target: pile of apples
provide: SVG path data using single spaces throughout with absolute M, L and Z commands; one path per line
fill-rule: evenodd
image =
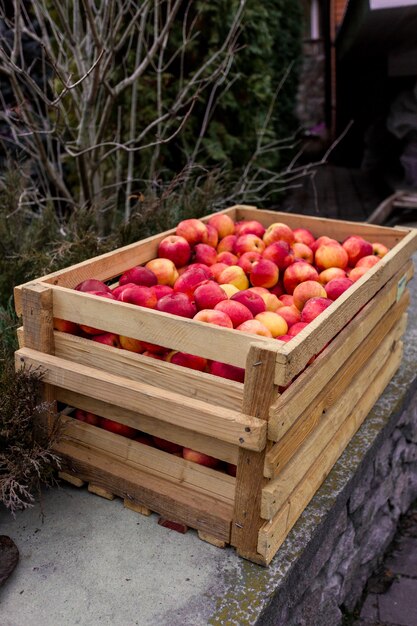
M 323 235 L 317 238 L 306 228 L 292 228 L 278 221 L 266 228 L 257 220 L 233 221 L 228 214 L 217 213 L 206 222 L 196 219 L 185 219 L 178 224 L 174 233 L 160 240 L 157 257 L 143 265 L 130 268 L 119 279 L 117 286 L 112 288 L 97 279 L 88 279 L 79 284 L 75 289 L 99 296 L 183 317 L 285 342 L 289 341 L 311 322 L 389 251 L 383 243 L 368 241 L 358 235 L 352 235 L 341 242 Z M 244 381 L 244 369 L 132 338 L 61 320 L 55 320 L 55 327 L 59 330 L 83 335 L 95 341 L 240 382 Z

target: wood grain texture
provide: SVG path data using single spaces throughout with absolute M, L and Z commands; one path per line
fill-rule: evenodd
M 409 302 L 409 295 L 408 290 L 404 293 L 399 303 L 396 303 L 397 281 L 395 276 L 355 317 L 335 338 L 323 351 L 277 399 L 271 407 L 268 428 L 268 437 L 277 442 L 317 395 L 317 390 L 324 388 L 340 366 L 346 361 L 354 350 L 359 346 L 391 307 L 394 313 L 405 310 Z
M 346 446 L 356 432 L 400 365 L 402 357 L 402 346 L 400 342 L 387 361 L 361 399 L 333 437 L 331 442 L 316 458 L 308 472 L 288 496 L 284 504 L 271 521 L 264 523 L 259 532 L 258 552 L 263 555 L 265 562 L 269 563 L 312 498 L 329 473 Z
M 181 485 L 176 484 L 131 467 L 105 454 L 73 442 L 60 442 L 58 451 L 64 464 L 64 470 L 73 473 L 86 482 L 90 482 L 120 497 L 142 505 L 162 515 L 167 518 L 176 520 L 193 528 L 207 532 L 228 543 L 230 539 L 230 528 L 232 516 L 232 507 L 211 497 L 199 493 Z
M 259 528 L 262 523 L 260 513 L 262 488 L 265 484 L 266 480 L 263 475 L 265 456 L 270 446 L 268 441 L 265 449 L 259 452 L 239 451 L 236 482 L 235 506 L 233 518 L 231 543 L 237 548 L 239 555 L 257 562 L 262 562 L 262 557 L 257 554 L 257 541 Z M 274 351 L 265 350 L 261 345 L 253 345 L 247 360 L 243 410 L 251 415 L 255 415 L 266 424 L 269 417 L 269 407 L 277 391 L 274 381 L 275 355 Z
M 349 438 L 345 440 L 343 447 L 341 438 L 335 439 L 337 431 L 350 415 L 355 422 L 356 418 L 352 417 L 355 407 L 359 406 L 369 387 L 373 387 L 374 382 L 387 365 L 393 353 L 399 353 L 399 333 L 393 328 L 353 377 L 345 391 L 335 402 L 323 396 L 323 405 L 318 407 L 320 415 L 315 415 L 317 423 L 309 435 L 298 448 L 293 450 L 291 458 L 283 468 L 276 478 L 272 480 L 263 488 L 262 496 L 261 517 L 270 520 L 283 507 L 288 496 L 304 476 L 308 474 L 323 450 L 329 447 L 330 455 L 335 461 L 340 453 L 349 442 Z M 335 452 L 331 452 L 334 444 Z
M 266 423 L 261 419 L 239 412 L 217 406 L 198 400 L 188 398 L 173 391 L 164 390 L 138 381 L 129 380 L 91 367 L 76 365 L 58 357 L 23 348 L 15 353 L 17 361 L 33 367 L 39 367 L 43 373 L 43 378 L 47 383 L 104 401 L 135 412 L 140 408 L 141 413 L 220 440 L 253 450 L 263 450 L 266 440 Z
M 407 316 L 403 312 L 406 307 L 406 302 L 402 302 L 402 307 L 393 305 L 395 310 L 390 309 L 378 324 L 362 343 L 342 365 L 324 388 L 319 387 L 317 395 L 310 405 L 302 412 L 294 424 L 285 434 L 270 450 L 266 456 L 265 463 L 265 476 L 274 478 L 279 475 L 308 438 L 318 426 L 328 412 L 349 388 L 355 375 L 363 369 L 372 357 L 376 349 L 390 332 L 392 342 L 400 339 L 405 331 Z

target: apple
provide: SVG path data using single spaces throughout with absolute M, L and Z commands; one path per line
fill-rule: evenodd
M 261 295 L 251 290 L 253 289 L 246 289 L 238 292 L 231 296 L 231 300 L 236 301 L 242 304 L 247 307 L 254 317 L 258 314 L 266 310 L 266 306 L 264 301 Z
M 360 278 L 367 272 L 369 268 L 365 267 L 361 266 L 363 267 L 356 267 L 351 270 L 348 275 L 348 278 L 353 282 L 355 282 Z
M 212 468 L 217 468 L 220 464 L 220 460 L 208 455 L 201 452 L 196 451 L 192 449 L 184 447 L 182 453 L 184 459 L 202 465 Z
M 247 277 L 244 271 L 240 266 L 236 265 L 231 265 L 221 272 L 218 278 L 218 283 L 222 285 L 223 284 L 232 284 L 241 290 L 247 289 L 249 286 L 249 282 Z
M 164 360 L 173 364 L 192 369 L 198 371 L 204 372 L 207 368 L 207 360 L 204 358 L 196 355 L 192 355 L 188 353 L 176 351 L 171 351 L 166 355 Z
M 299 309 L 294 305 L 283 305 L 279 310 L 279 314 L 287 323 L 289 329 L 295 324 L 301 321 L 301 313 Z
M 273 337 L 275 337 L 286 334 L 288 330 L 288 326 L 286 320 L 277 313 L 269 311 L 265 311 L 256 315 L 255 320 L 257 320 L 269 329 Z
M 276 285 L 273 287 L 269 289 L 270 293 L 277 296 L 278 298 L 285 293 L 283 282 L 281 279 L 279 279 Z
M 78 324 L 70 321 L 64 320 L 60 318 L 53 318 L 53 325 L 54 329 L 58 331 L 75 335 L 79 334 L 79 328 Z
M 265 228 L 259 221 L 255 220 L 245 220 L 235 223 L 235 232 L 237 236 L 248 234 L 253 234 L 261 238 L 262 238 L 265 232 Z
M 313 250 L 314 254 L 320 246 L 324 244 L 331 243 L 339 243 L 338 241 L 325 235 L 318 237 L 311 245 L 311 249 Z
M 317 316 L 330 306 L 333 302 L 332 300 L 326 297 L 313 297 L 308 300 L 304 306 L 301 315 L 301 322 L 309 323 L 314 320 Z
M 283 278 L 284 287 L 288 295 L 292 295 L 294 290 L 297 285 L 307 280 L 318 280 L 318 272 L 311 264 L 301 260 L 292 264 L 285 270 Z
M 285 241 L 291 245 L 295 240 L 295 238 L 292 229 L 284 223 L 277 222 L 270 225 L 266 230 L 263 236 L 264 243 L 267 246 L 277 241 Z
M 215 280 L 217 281 L 217 279 L 221 272 L 229 265 L 223 262 L 217 262 L 209 267 L 212 273 Z
M 222 252 L 229 252 L 234 253 L 235 246 L 237 239 L 237 235 L 233 234 L 226 236 L 220 240 L 218 244 L 216 249 L 217 249 L 218 254 Z
M 274 287 L 278 281 L 279 275 L 279 270 L 276 264 L 266 259 L 263 258 L 259 261 L 254 263 L 250 275 L 250 281 L 253 286 L 263 287 L 268 288 Z
M 222 301 L 215 305 L 214 310 L 217 311 L 221 311 L 229 316 L 232 322 L 234 329 L 248 320 L 253 319 L 253 316 L 250 310 L 243 304 L 235 300 L 231 299 L 227 299 Z
M 263 257 L 260 253 L 256 251 L 250 251 L 243 253 L 237 261 L 237 265 L 239 265 L 244 270 L 246 274 L 250 274 L 252 270 L 254 263 L 259 261 Z
M 151 287 L 152 292 L 154 293 L 157 299 L 158 300 L 159 300 L 164 296 L 173 293 L 173 288 L 167 285 L 158 284 Z
M 131 287 L 136 285 L 135 283 L 131 282 L 130 283 L 126 283 L 122 285 L 119 285 L 113 288 L 111 292 L 114 297 L 118 300 L 120 300 L 120 295 L 126 288 Z
M 205 224 L 200 220 L 193 218 L 189 219 L 186 219 L 179 222 L 176 228 L 175 234 L 184 238 L 192 246 L 198 243 L 201 243 L 206 236 L 207 238 L 207 228 Z
M 352 235 L 345 239 L 342 245 L 348 255 L 348 264 L 352 267 L 354 267 L 360 258 L 373 254 L 373 249 L 371 244 L 360 236 L 356 235 Z
M 134 438 L 137 434 L 137 430 L 129 426 L 107 418 L 101 417 L 101 426 L 106 430 L 120 435 L 129 438 Z
M 73 416 L 76 419 L 95 426 L 100 426 L 101 418 L 97 415 L 87 411 L 85 411 L 81 409 L 75 409 Z
M 195 244 L 194 250 L 193 257 L 196 262 L 204 264 L 208 266 L 212 265 L 217 262 L 217 257 L 218 253 L 217 253 L 216 249 L 205 243 Z
M 177 268 L 187 264 L 191 257 L 191 247 L 188 241 L 184 237 L 176 235 L 169 235 L 160 241 L 158 248 L 158 257 L 162 258 L 166 258 L 172 261 Z
M 270 292 L 269 290 L 262 287 L 252 287 L 248 290 L 252 290 L 256 293 L 261 297 L 265 304 L 265 310 L 270 311 L 276 312 L 279 308 L 283 306 L 283 304 L 276 295 Z
M 212 225 L 208 224 L 206 224 L 207 232 L 207 234 L 203 236 L 202 244 L 206 244 L 211 247 L 216 248 L 218 244 L 219 240 L 219 237 L 218 232 Z
M 217 263 L 223 263 L 229 266 L 238 264 L 238 256 L 228 251 L 223 251 L 219 253 L 217 253 L 216 262 Z
M 214 279 L 213 274 L 210 267 L 205 264 L 201 263 L 192 263 L 187 266 L 187 271 L 190 270 L 195 270 L 197 269 L 202 271 L 208 280 L 209 279 Z
M 373 254 L 378 257 L 381 258 L 390 251 L 389 250 L 385 245 L 379 242 L 373 242 L 372 244 Z
M 217 304 L 222 301 L 228 299 L 228 297 L 224 290 L 220 285 L 213 281 L 207 281 L 209 282 L 203 283 L 196 288 L 194 292 L 194 300 L 197 310 L 208 309 L 214 309 Z
M 286 241 L 276 241 L 267 246 L 264 251 L 262 255 L 264 259 L 274 262 L 280 270 L 285 270 L 292 263 L 294 259 L 294 255 L 293 251 L 290 246 Z
M 122 274 L 119 280 L 119 285 L 122 286 L 129 283 L 133 283 L 139 285 L 150 287 L 157 284 L 158 281 L 156 275 L 149 269 L 145 267 L 141 266 L 136 266 L 131 268 Z
M 331 280 L 338 278 L 342 278 L 346 277 L 346 271 L 341 268 L 333 267 L 324 270 L 319 273 L 319 282 L 324 286 Z
M 225 237 L 229 235 L 233 235 L 235 231 L 235 225 L 233 219 L 229 215 L 220 213 L 214 215 L 209 219 L 207 224 L 215 228 L 218 233 L 219 239 L 223 239 Z
M 293 229 L 293 233 L 295 242 L 299 243 L 303 243 L 311 248 L 311 246 L 315 241 L 315 237 L 309 229 L 303 228 L 297 228 Z
M 291 338 L 295 336 L 300 332 L 306 327 L 308 326 L 308 322 L 306 322 L 301 321 L 294 324 L 290 327 L 288 331 L 288 335 L 292 337 Z M 282 340 L 282 337 L 279 338 Z
M 102 334 L 96 334 L 92 336 L 92 340 L 96 342 L 118 348 L 122 347 L 121 346 L 118 334 L 107 332 Z
M 156 274 L 158 284 L 162 284 L 166 285 L 173 286 L 179 275 L 177 269 L 175 265 L 170 259 L 164 258 L 155 258 L 146 263 L 146 267 L 152 271 Z
M 95 292 L 99 293 L 100 292 L 111 293 L 111 289 L 102 281 L 95 279 L 86 279 L 78 284 L 74 289 L 78 291 L 85 292 Z
M 121 302 L 129 303 L 148 308 L 154 309 L 158 301 L 154 291 L 149 287 L 137 285 L 132 285 L 134 286 L 128 287 L 121 292 L 119 298 Z
M 231 284 L 223 284 L 225 283 L 221 284 L 221 287 L 226 294 L 228 298 L 232 298 L 233 295 L 240 292 L 240 291 L 235 285 Z
M 292 295 L 288 294 L 283 294 L 278 297 L 281 302 L 286 306 L 290 306 L 294 304 L 294 300 Z
M 329 242 L 318 247 L 315 253 L 315 265 L 318 270 L 324 270 L 333 267 L 338 267 L 345 270 L 348 265 L 349 259 L 348 254 L 341 244 L 337 243 Z
M 294 242 L 291 247 L 295 258 L 302 259 L 311 264 L 313 264 L 314 258 L 314 254 L 310 247 L 303 243 L 299 242 Z
M 243 323 L 237 327 L 237 330 L 248 333 L 266 337 L 272 338 L 272 334 L 270 330 L 263 323 L 256 319 L 251 319 L 253 320 L 248 320 Z
M 197 310 L 195 305 L 187 294 L 182 292 L 174 292 L 162 297 L 156 304 L 156 309 L 162 312 L 191 319 L 196 314 Z
M 197 321 L 214 324 L 220 326 L 227 328 L 233 328 L 233 323 L 229 316 L 225 313 L 221 311 L 213 309 L 204 309 L 197 312 L 193 319 Z
M 144 343 L 134 338 L 129 337 L 125 336 L 119 336 L 120 347 L 129 351 L 137 353 L 141 353 L 145 351 Z
M 334 301 L 335 300 L 354 283 L 351 279 L 347 277 L 341 278 L 335 278 L 328 282 L 325 286 L 325 290 L 328 298 Z
M 295 287 L 293 294 L 293 303 L 301 312 L 306 302 L 311 298 L 316 297 L 322 297 L 326 298 L 327 294 L 325 288 L 317 281 L 312 280 L 308 280 L 301 283 Z
M 365 268 L 369 269 L 379 262 L 380 258 L 379 257 L 372 254 L 363 257 L 359 259 L 355 266 L 356 268 L 359 267 L 365 267 Z
M 155 446 L 157 448 L 171 454 L 180 453 L 182 454 L 183 447 L 180 445 L 162 438 L 156 436 L 152 436 L 152 439 Z
M 147 350 L 142 353 L 143 357 L 144 356 L 158 360 L 165 361 L 165 357 L 166 351 L 165 349 L 163 354 L 161 354 L 157 353 L 150 350 Z
M 151 437 L 151 436 L 148 435 L 144 433 L 140 433 L 140 434 L 134 437 L 134 441 L 135 441 L 147 446 L 154 447 L 153 441 Z
M 234 477 L 236 477 L 237 473 L 237 466 L 236 464 L 228 463 L 226 465 L 226 473 Z
M 287 342 L 294 338 L 293 337 L 293 336 L 289 334 L 285 334 L 278 337 L 276 337 L 276 340 Z M 279 392 L 282 393 L 291 383 L 291 382 L 285 387 L 279 387 Z
M 242 383 L 244 382 L 245 370 L 242 368 L 228 364 L 222 363 L 217 361 L 213 361 L 209 363 L 209 373 L 213 375 L 222 377 L 231 380 Z
M 239 257 L 246 252 L 254 251 L 259 253 L 263 252 L 265 248 L 265 244 L 261 238 L 256 235 L 251 233 L 247 233 L 240 236 L 236 240 L 234 249 L 234 253 Z
M 174 285 L 174 292 L 181 292 L 187 294 L 191 299 L 195 291 L 198 286 L 208 281 L 207 275 L 205 271 L 201 268 L 190 268 L 179 277 L 176 281 Z

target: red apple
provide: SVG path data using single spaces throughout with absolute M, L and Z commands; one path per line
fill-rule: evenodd
M 294 254 L 289 244 L 285 241 L 276 241 L 266 247 L 262 255 L 264 259 L 274 262 L 280 270 L 285 270 L 293 262 L 294 258 Z
M 74 412 L 73 417 L 78 420 L 96 426 L 100 426 L 101 418 L 97 415 L 90 412 L 79 409 L 76 409 Z
M 217 281 L 218 277 L 222 271 L 229 265 L 223 262 L 217 262 L 209 267 L 212 273 L 215 280 Z
M 146 267 L 152 271 L 156 275 L 158 284 L 162 284 L 166 285 L 173 286 L 175 282 L 178 277 L 178 273 L 177 269 L 175 265 L 170 259 L 164 258 L 157 258 L 153 259 L 146 263 Z
M 191 218 L 179 222 L 176 228 L 175 234 L 182 237 L 186 239 L 191 246 L 202 242 L 205 237 L 207 237 L 207 228 L 205 224 L 201 221 L 197 219 Z
M 208 224 L 206 224 L 207 232 L 203 237 L 202 243 L 206 244 L 213 248 L 217 247 L 219 241 L 219 237 L 218 232 L 212 225 Z
M 133 283 L 137 285 L 141 285 L 145 286 L 150 287 L 157 284 L 157 278 L 155 274 L 149 269 L 145 267 L 141 266 L 137 266 L 130 269 L 123 273 L 119 280 L 119 285 L 122 286 L 129 283 Z
M 218 252 L 216 259 L 216 263 L 223 263 L 229 266 L 238 264 L 238 259 L 237 255 L 236 255 L 231 252 L 227 251 L 223 251 L 219 253 Z
M 228 364 L 223 363 L 216 361 L 212 361 L 209 365 L 209 372 L 213 375 L 222 377 L 231 380 L 242 383 L 244 382 L 245 370 L 242 368 Z
M 324 244 L 331 243 L 340 243 L 336 240 L 325 235 L 322 236 L 318 237 L 311 245 L 311 247 L 314 253 L 315 253 L 320 246 Z
M 107 418 L 101 417 L 101 426 L 106 430 L 120 435 L 129 438 L 134 438 L 137 434 L 137 430 L 129 426 Z
M 327 308 L 334 302 L 326 297 L 315 297 L 309 299 L 306 303 L 301 313 L 301 321 L 306 323 L 310 323 L 312 321 Z
M 248 320 L 253 319 L 253 316 L 250 310 L 243 304 L 235 300 L 231 299 L 225 299 L 225 300 L 215 305 L 214 310 L 217 311 L 221 311 L 227 314 L 231 320 L 234 328 L 238 327 L 239 325 Z
M 295 324 L 301 321 L 301 314 L 298 308 L 294 305 L 283 305 L 278 311 L 280 316 L 286 320 L 289 329 Z
M 373 254 L 373 249 L 371 244 L 360 236 L 352 235 L 344 240 L 342 245 L 348 255 L 348 264 L 353 268 L 359 260 L 361 258 L 365 256 Z
M 215 248 L 214 248 L 209 245 L 202 243 L 195 245 L 194 250 L 193 257 L 195 262 L 204 264 L 210 266 L 217 262 L 217 256 L 218 254 Z
M 144 286 L 135 285 L 128 287 L 122 291 L 119 297 L 120 301 L 133 304 L 144 307 L 154 309 L 157 303 L 157 298 L 154 292 L 151 288 Z
M 367 272 L 369 268 L 365 267 L 355 267 L 349 272 L 348 277 L 353 282 L 355 282 L 360 278 Z
M 79 328 L 78 324 L 70 321 L 65 320 L 58 318 L 53 318 L 53 326 L 55 330 L 66 333 L 77 335 L 79 332 Z
M 216 229 L 218 233 L 219 239 L 222 239 L 228 235 L 233 235 L 235 230 L 235 226 L 234 222 L 230 216 L 226 214 L 220 214 L 213 215 L 208 221 L 208 225 L 210 225 Z
M 104 292 L 111 293 L 111 289 L 102 281 L 95 279 L 86 279 L 77 285 L 74 289 L 78 291 L 85 292 Z
M 288 294 L 283 294 L 279 296 L 279 300 L 286 306 L 290 306 L 294 304 L 294 300 L 292 295 Z
M 256 251 L 249 251 L 242 254 L 236 263 L 243 269 L 246 274 L 250 274 L 252 270 L 254 263 L 259 261 L 263 257 L 260 253 Z
M 204 358 L 196 355 L 192 355 L 184 352 L 175 351 L 171 351 L 166 355 L 165 360 L 176 365 L 189 368 L 200 372 L 206 371 L 207 367 L 207 360 Z
M 294 242 L 291 247 L 295 258 L 302 259 L 311 264 L 313 263 L 314 259 L 314 254 L 310 247 L 303 243 L 299 242 Z
M 379 262 L 380 258 L 379 257 L 372 254 L 370 255 L 362 257 L 357 263 L 356 262 L 355 268 L 360 267 L 364 267 L 368 269 L 369 269 Z
M 204 309 L 196 313 L 193 319 L 197 321 L 214 324 L 220 326 L 227 328 L 233 328 L 233 324 L 229 316 L 224 312 L 212 309 Z
M 301 321 L 294 324 L 289 328 L 288 333 L 288 334 L 291 338 L 295 336 L 305 328 L 308 324 L 307 322 L 303 322 Z M 282 339 L 282 337 L 279 338 Z
M 173 454 L 178 453 L 182 453 L 183 447 L 180 445 L 162 438 L 156 436 L 152 436 L 153 444 L 154 442 L 155 447 L 166 452 Z
M 379 242 L 376 242 L 372 243 L 373 254 L 378 257 L 381 258 L 386 255 L 389 251 L 389 248 L 383 244 Z
M 95 334 L 92 338 L 93 341 L 106 345 L 112 346 L 113 347 L 120 348 L 121 346 L 118 335 L 113 333 L 107 332 L 108 333 L 99 334 Z
M 186 293 L 178 292 L 174 292 L 162 297 L 156 304 L 156 309 L 162 312 L 187 318 L 193 318 L 197 310 L 195 305 Z
M 174 292 L 181 292 L 187 294 L 191 299 L 195 291 L 198 286 L 205 283 L 209 280 L 205 271 L 201 268 L 190 268 L 179 277 L 176 281 L 174 285 Z
M 158 284 L 151 287 L 151 288 L 157 299 L 158 300 L 159 300 L 163 297 L 171 293 L 173 293 L 173 288 L 167 285 Z
M 248 234 L 253 234 L 261 238 L 262 238 L 265 231 L 265 227 L 257 220 L 244 220 L 236 223 L 235 226 L 235 232 L 237 236 Z
M 256 319 L 251 319 L 253 320 L 248 320 L 237 327 L 237 330 L 248 333 L 266 337 L 268 338 L 272 338 L 272 334 L 270 330 L 263 323 Z
M 294 290 L 297 285 L 307 280 L 318 280 L 318 273 L 316 269 L 308 263 L 304 261 L 299 261 L 290 265 L 284 272 L 283 281 L 285 289 L 288 294 L 292 295 Z
M 273 243 L 277 241 L 285 241 L 289 244 L 292 244 L 295 240 L 295 238 L 292 229 L 284 223 L 277 222 L 270 225 L 266 230 L 263 237 L 266 247 Z
M 250 274 L 250 281 L 253 286 L 263 287 L 268 288 L 272 288 L 277 284 L 279 276 L 279 270 L 276 264 L 266 259 L 262 258 L 261 260 L 253 264 L 252 270 Z
M 293 229 L 294 238 L 295 242 L 300 243 L 302 243 L 310 247 L 315 242 L 315 238 L 311 231 L 309 229 L 303 228 L 295 228 L 297 229 Z
M 127 283 L 122 285 L 118 285 L 118 286 L 113 288 L 111 293 L 116 299 L 120 300 L 120 295 L 126 288 L 130 287 L 135 286 L 135 283 L 131 282 L 132 283 Z
M 326 298 L 328 296 L 324 287 L 317 281 L 308 280 L 301 283 L 295 287 L 293 294 L 293 302 L 296 307 L 301 311 L 302 311 L 305 304 L 310 298 L 318 297 L 322 297 Z
M 236 294 L 232 295 L 231 300 L 236 301 L 242 304 L 249 309 L 253 316 L 266 310 L 266 306 L 264 301 L 261 296 L 250 289 L 246 289 L 238 292 Z
M 334 301 L 352 285 L 353 281 L 347 277 L 342 278 L 337 278 L 333 279 L 326 284 L 325 289 L 327 297 Z
M 222 301 L 228 299 L 228 297 L 223 289 L 218 284 L 213 281 L 209 281 L 202 284 L 197 287 L 194 292 L 194 300 L 197 310 L 208 309 L 214 309 L 217 304 Z
M 329 242 L 318 247 L 315 253 L 315 265 L 319 271 L 334 267 L 338 267 L 342 269 L 347 269 L 349 259 L 348 254 L 341 244 L 337 243 Z
M 191 247 L 188 241 L 183 237 L 176 235 L 169 235 L 160 241 L 158 248 L 158 256 L 162 258 L 166 258 L 172 261 L 177 268 L 187 264 L 191 257 Z
M 246 252 L 254 251 L 255 252 L 262 253 L 265 248 L 265 244 L 263 240 L 254 234 L 248 233 L 238 237 L 236 243 L 235 241 L 234 253 L 239 257 Z
M 219 255 L 222 252 L 229 252 L 234 253 L 235 245 L 235 244 L 237 240 L 237 235 L 233 234 L 224 237 L 220 240 L 217 246 L 217 251 Z

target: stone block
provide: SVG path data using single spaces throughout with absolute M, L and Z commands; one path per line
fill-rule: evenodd
M 387 592 L 379 596 L 378 600 L 379 608 L 379 618 L 382 623 L 395 624 L 399 626 L 416 626 L 417 622 L 417 580 L 401 577 L 395 581 Z
M 395 546 L 392 553 L 385 562 L 387 567 L 392 570 L 394 574 L 400 574 L 417 578 L 417 538 L 413 537 L 401 536 L 401 534 L 395 542 Z

